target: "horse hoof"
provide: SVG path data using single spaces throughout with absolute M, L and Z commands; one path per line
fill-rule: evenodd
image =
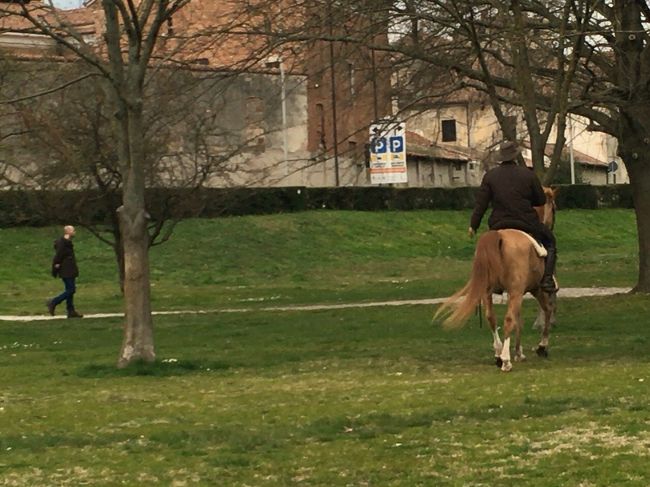
M 536 350 L 537 355 L 540 357 L 547 358 L 548 356 L 548 352 L 547 348 L 543 346 L 539 346 Z
M 512 365 L 510 361 L 503 362 L 501 369 L 502 372 L 510 372 L 512 369 Z
M 499 368 L 501 368 L 503 364 L 503 362 L 501 358 L 499 357 L 495 357 L 495 365 Z

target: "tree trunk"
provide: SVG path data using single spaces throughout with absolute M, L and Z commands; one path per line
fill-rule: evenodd
M 618 133 L 618 153 L 626 165 L 633 193 L 633 198 L 637 223 L 639 260 L 638 275 L 638 280 L 633 292 L 650 293 L 650 155 L 648 155 L 648 142 L 642 121 L 650 119 L 650 113 L 646 113 L 643 103 L 632 106 L 628 111 L 620 110 Z
M 124 257 L 124 283 L 125 323 L 124 338 L 118 361 L 118 367 L 125 367 L 135 361 L 153 362 L 155 358 L 150 296 L 148 214 L 145 207 L 145 190 L 142 109 L 139 85 L 134 86 L 136 94 L 131 101 L 123 106 L 126 117 L 122 119 L 122 134 L 128 143 L 123 153 L 123 182 L 122 205 L 118 210 Z
M 639 260 L 638 281 L 632 292 L 650 293 L 650 160 L 640 160 L 640 157 L 647 157 L 646 152 L 640 154 L 636 153 L 638 159 L 630 159 L 633 155 L 625 159 L 630 178 L 630 182 L 633 192 L 633 196 L 637 225 L 639 252 Z
M 144 207 L 129 210 L 125 204 L 120 210 L 121 227 L 124 249 L 124 262 L 125 276 L 124 283 L 125 321 L 124 338 L 118 361 L 118 367 L 125 367 L 135 361 L 153 362 L 155 358 L 153 335 L 153 322 L 151 314 L 148 250 L 147 215 Z
M 625 99 L 618 103 L 617 136 L 619 144 L 618 151 L 627 168 L 632 189 L 636 215 L 639 249 L 639 268 L 638 281 L 633 291 L 645 293 L 650 293 L 650 158 L 648 151 L 650 140 L 647 135 L 650 124 L 650 111 L 646 102 L 650 93 L 648 87 L 650 79 L 647 62 L 648 54 L 645 35 L 634 35 L 629 33 L 644 32 L 643 17 L 641 5 L 645 3 L 632 0 L 619 0 L 614 2 L 615 26 L 617 31 L 616 40 L 616 60 L 617 88 L 625 95 Z

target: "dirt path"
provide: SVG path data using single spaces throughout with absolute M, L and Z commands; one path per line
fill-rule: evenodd
M 297 305 L 278 306 L 258 308 L 226 308 L 206 310 L 153 311 L 153 315 L 176 315 L 199 314 L 232 313 L 259 312 L 311 311 L 333 309 L 362 308 L 386 306 L 423 305 L 433 305 L 442 303 L 446 298 L 441 298 L 371 302 L 363 302 L 339 304 Z M 609 287 L 605 288 L 566 288 L 559 290 L 558 298 L 573 298 L 599 296 L 606 296 L 629 292 L 630 288 Z M 28 315 L 22 316 L 0 315 L 0 321 L 25 322 L 66 319 L 65 315 L 54 316 L 44 315 Z M 85 318 L 109 318 L 122 317 L 123 313 L 100 313 L 96 314 L 86 314 Z M 503 302 L 508 298 L 496 295 L 494 301 L 498 304 Z

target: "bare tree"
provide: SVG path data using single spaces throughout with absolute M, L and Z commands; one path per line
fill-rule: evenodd
M 544 149 L 555 124 L 556 135 L 553 167 L 545 176 L 550 179 L 556 169 L 564 143 L 566 114 L 576 114 L 591 120 L 590 130 L 600 131 L 617 137 L 619 155 L 625 162 L 633 191 L 639 240 L 639 274 L 635 291 L 650 293 L 650 103 L 650 9 L 644 0 L 554 0 L 550 1 L 528 0 L 451 2 L 436 0 L 388 0 L 384 2 L 334 2 L 338 10 L 353 11 L 361 5 L 367 7 L 366 15 L 390 19 L 388 42 L 369 34 L 367 30 L 325 32 L 277 33 L 287 41 L 307 38 L 328 39 L 355 45 L 369 45 L 375 51 L 389 54 L 396 69 L 403 67 L 415 83 L 409 96 L 426 108 L 426 99 L 432 104 L 456 91 L 471 88 L 486 95 L 505 134 L 509 128 L 504 115 L 504 107 L 519 107 L 524 115 L 536 170 L 543 173 Z M 371 28 L 384 28 L 379 24 L 371 24 Z M 428 79 L 430 83 L 428 93 L 424 86 Z
M 418 58 L 450 69 L 462 76 L 461 86 L 470 86 L 488 93 L 498 118 L 499 103 L 521 107 L 525 117 L 538 170 L 550 124 L 557 121 L 556 161 L 564 141 L 564 118 L 569 112 L 591 119 L 590 130 L 601 131 L 617 137 L 619 154 L 627 167 L 634 196 L 639 242 L 639 274 L 635 291 L 650 293 L 650 161 L 648 153 L 650 125 L 650 39 L 649 33 L 650 9 L 643 0 L 584 1 L 580 0 L 485 2 L 463 2 L 464 11 L 457 9 L 458 2 L 412 1 L 410 10 L 404 11 L 401 3 L 396 4 L 397 13 L 408 16 L 409 21 L 432 25 L 430 32 L 442 33 L 442 40 L 430 43 L 420 41 L 413 50 L 398 49 L 401 56 Z M 426 47 L 441 44 L 445 47 L 437 52 Z M 546 128 L 539 121 L 540 113 L 546 119 Z M 417 33 L 420 37 L 425 29 L 420 24 Z
M 39 61 L 15 63 L 0 93 L 14 92 L 12 104 L 6 98 L 4 103 L 13 113 L 12 139 L 5 149 L 12 148 L 13 156 L 0 162 L 2 185 L 9 188 L 38 188 L 52 190 L 76 190 L 75 221 L 87 228 L 101 240 L 111 246 L 117 259 L 121 289 L 124 289 L 124 252 L 117 215 L 114 211 L 122 189 L 122 181 L 116 147 L 112 137 L 110 108 L 103 89 L 93 77 L 80 80 L 87 69 L 83 63 Z M 159 70 L 145 85 L 144 163 L 147 188 L 175 188 L 149 204 L 149 247 L 167 241 L 180 218 L 196 214 L 201 208 L 200 198 L 192 198 L 209 178 L 226 173 L 228 160 L 235 151 L 244 149 L 246 142 L 230 143 L 230 150 L 215 151 L 211 138 L 223 139 L 234 136 L 228 128 L 220 125 L 212 113 L 218 112 L 223 103 L 224 92 L 235 79 L 174 68 Z M 40 85 L 65 87 L 37 97 L 29 96 Z M 99 219 L 87 210 L 101 208 L 105 218 Z M 69 80 L 78 80 L 73 84 L 65 86 Z M 177 192 L 183 188 L 182 197 Z
M 126 319 L 124 338 L 117 364 L 122 367 L 134 361 L 151 361 L 155 359 L 150 297 L 148 248 L 169 237 L 178 207 L 167 200 L 161 209 L 147 207 L 146 188 L 168 186 L 196 188 L 217 173 L 227 183 L 234 169 L 255 179 L 246 165 L 246 154 L 261 135 L 257 129 L 248 133 L 239 126 L 229 129 L 233 120 L 222 120 L 218 106 L 208 104 L 213 109 L 197 110 L 195 102 L 218 96 L 229 79 L 263 62 L 274 46 L 257 40 L 264 38 L 257 29 L 257 18 L 263 13 L 278 12 L 277 6 L 267 9 L 250 3 L 239 9 L 233 4 L 214 5 L 203 3 L 206 11 L 185 11 L 191 0 L 95 0 L 100 38 L 86 39 L 62 13 L 38 1 L 0 6 L 0 15 L 23 21 L 17 31 L 45 35 L 57 42 L 57 51 L 69 59 L 75 57 L 84 63 L 83 73 L 44 91 L 5 98 L 4 105 L 14 107 L 30 137 L 38 137 L 40 150 L 47 153 L 46 161 L 53 162 L 45 171 L 20 176 L 31 176 L 37 187 L 42 187 L 45 180 L 63 185 L 93 185 L 105 195 L 120 194 L 121 203 L 106 241 L 113 246 L 122 272 Z M 223 72 L 199 75 L 201 83 L 183 83 L 168 74 L 198 71 L 215 51 L 224 55 L 218 61 Z M 56 96 L 68 96 L 59 104 L 80 118 L 79 133 L 61 131 L 61 124 L 56 124 Z M 29 105 L 30 99 L 56 94 L 50 98 L 53 107 Z M 170 131 L 182 132 L 182 148 L 164 142 L 174 135 Z M 91 79 L 84 92 L 92 94 L 86 101 L 72 95 L 82 93 L 81 82 Z M 178 16 L 185 20 L 185 29 L 174 29 L 174 19 Z M 195 109 L 177 109 L 184 104 Z M 166 90 L 168 101 L 161 95 Z
M 29 22 L 34 31 L 49 36 L 91 66 L 103 80 L 103 87 L 110 110 L 117 162 L 122 183 L 122 204 L 118 210 L 124 256 L 124 294 L 126 320 L 124 338 L 117 365 L 123 367 L 134 361 L 154 362 L 155 356 L 150 297 L 149 266 L 148 252 L 150 239 L 148 231 L 149 214 L 145 205 L 146 161 L 144 104 L 146 75 L 155 52 L 161 30 L 176 12 L 188 4 L 190 0 L 145 0 L 136 3 L 129 0 L 101 0 L 103 38 L 99 49 L 91 45 L 52 10 L 42 5 L 31 6 L 22 2 L 19 10 L 2 8 L 6 14 L 17 15 Z

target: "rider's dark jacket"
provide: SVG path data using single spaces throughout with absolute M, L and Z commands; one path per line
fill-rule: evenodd
M 476 231 L 479 227 L 482 219 L 491 202 L 492 212 L 488 220 L 490 229 L 516 228 L 532 234 L 538 238 L 542 226 L 534 207 L 544 205 L 547 200 L 541 185 L 534 172 L 511 161 L 505 161 L 485 174 L 476 196 L 476 204 L 471 218 L 470 227 Z

